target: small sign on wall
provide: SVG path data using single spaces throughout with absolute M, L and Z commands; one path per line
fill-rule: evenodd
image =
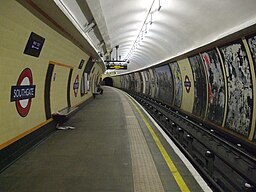
M 81 59 L 80 63 L 78 68 L 81 69 L 82 69 L 82 68 L 84 64 L 85 60 Z
M 25 49 L 23 53 L 29 55 L 36 57 L 39 57 L 41 51 L 45 40 L 46 39 L 38 35 L 33 32 L 31 32 L 30 36 L 26 45 Z
M 74 82 L 73 87 L 74 92 L 74 96 L 77 97 L 79 85 L 79 75 L 77 75 Z

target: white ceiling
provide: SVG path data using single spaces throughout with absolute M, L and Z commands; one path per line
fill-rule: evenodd
M 154 13 L 152 18 L 153 24 L 148 26 L 148 31 L 146 35 L 134 51 L 129 60 L 128 71 L 133 71 L 153 65 L 180 55 L 196 48 L 214 41 L 220 38 L 256 23 L 256 0 L 160 0 L 161 10 Z M 142 28 L 144 22 L 154 0 L 86 0 L 97 24 L 108 50 L 109 51 L 117 45 L 119 45 L 119 53 L 122 59 L 126 59 L 134 44 Z M 81 15 L 79 16 L 77 8 L 70 5 L 71 12 L 78 17 L 77 20 L 81 20 Z M 154 6 L 151 10 L 158 8 L 159 0 L 155 0 Z M 65 1 L 70 3 L 70 0 Z

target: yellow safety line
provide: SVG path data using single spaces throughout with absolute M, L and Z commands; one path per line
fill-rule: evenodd
M 161 143 L 159 139 L 155 133 L 153 129 L 146 119 L 142 112 L 141 111 L 133 101 L 127 96 L 128 98 L 134 106 L 140 115 L 145 124 L 152 136 L 162 155 L 176 181 L 178 185 L 182 192 L 190 192 L 189 188 L 188 187 L 182 177 L 171 159 L 168 154 L 164 147 Z

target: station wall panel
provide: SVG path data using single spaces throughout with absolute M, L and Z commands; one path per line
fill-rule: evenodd
M 253 111 L 253 87 L 250 67 L 248 57 L 243 43 L 240 39 L 236 41 L 228 44 L 220 48 L 221 55 L 225 66 L 228 90 L 227 114 L 225 123 L 225 127 L 241 134 L 248 137 L 251 128 L 251 124 Z
M 152 87 L 151 89 L 152 81 L 149 70 L 147 69 L 142 72 L 144 74 L 145 80 L 145 94 L 149 96 L 153 93 L 151 93 L 152 91 Z
M 141 74 L 139 73 L 141 72 L 136 72 L 135 74 L 134 72 L 135 87 L 135 91 L 139 93 L 142 93 L 143 86 L 142 82 L 143 83 Z
M 255 68 L 256 66 L 256 34 L 251 34 L 253 35 L 248 36 L 245 38 L 243 40 L 245 47 L 246 50 L 248 54 L 249 63 L 251 68 L 251 72 L 253 85 L 254 89 L 253 90 L 253 99 L 254 97 L 253 101 L 254 105 L 253 109 L 254 109 L 255 109 L 256 105 L 256 88 L 255 90 L 256 82 Z M 252 123 L 251 127 L 251 131 L 249 137 L 250 140 L 252 140 L 256 141 L 256 130 L 255 126 L 256 118 L 256 111 L 254 110 L 253 110 Z
M 55 65 L 53 72 L 53 73 L 50 91 L 50 101 L 51 111 L 52 113 L 56 113 L 58 110 L 69 106 L 68 105 L 67 98 L 68 100 L 67 93 L 68 86 L 68 81 L 70 70 L 70 68 L 66 67 L 58 66 L 60 65 Z
M 206 109 L 207 97 L 207 90 L 206 79 L 205 70 L 203 64 L 203 62 L 200 55 L 194 55 L 196 56 L 189 57 L 189 60 L 192 70 L 194 82 L 194 99 L 193 114 L 198 116 L 204 118 Z
M 155 80 L 156 90 L 155 97 L 156 97 L 160 100 L 161 100 L 170 105 L 174 104 L 173 103 L 174 93 L 174 89 L 173 76 L 170 69 L 169 65 L 165 65 L 158 67 L 156 67 L 154 68 L 155 72 Z
M 149 71 L 150 76 L 151 80 L 151 90 L 152 90 L 150 94 L 150 95 L 153 99 L 155 96 L 156 89 L 155 82 L 155 73 L 154 75 L 155 71 L 154 70 L 150 68 Z
M 70 87 L 70 106 L 81 104 L 91 97 L 91 93 L 84 96 L 74 94 L 74 89 L 79 88 L 79 83 L 82 76 L 83 70 L 78 68 L 82 58 L 86 63 L 89 58 L 87 54 L 78 47 L 43 22 L 22 6 L 17 1 L 2 1 L 0 8 L 0 23 L 1 26 L 0 31 L 1 42 L 0 47 L 0 91 L 1 95 L 0 100 L 0 108 L 5 110 L 0 110 L 0 120 L 1 124 L 0 131 L 0 149 L 2 149 L 37 129 L 42 125 L 48 122 L 45 111 L 45 81 L 49 64 L 53 62 L 58 63 L 53 70 L 52 76 L 50 79 L 52 84 L 51 93 L 51 107 L 53 111 L 60 110 L 62 107 L 67 106 L 68 100 L 67 96 L 68 92 L 67 88 Z M 29 55 L 23 54 L 25 47 L 32 31 L 45 39 L 39 58 Z M 11 101 L 12 88 L 21 89 L 21 85 L 34 86 L 34 97 L 25 99 L 25 101 Z M 22 72 L 28 68 L 32 75 L 23 77 Z M 70 85 L 68 87 L 68 81 L 70 69 L 73 68 Z M 21 116 L 19 112 L 25 109 L 29 111 L 26 116 Z M 66 70 L 65 65 L 71 67 Z M 19 77 L 24 78 L 19 82 Z M 21 107 L 16 106 L 17 102 Z M 30 104 L 30 108 L 26 107 Z
M 225 105 L 226 100 L 225 83 L 223 71 L 223 66 L 222 66 L 220 58 L 216 49 L 214 49 L 201 53 L 202 58 L 205 66 L 208 85 L 208 98 L 207 100 L 208 104 L 208 108 L 206 116 L 206 119 L 210 121 L 219 125 L 222 125 L 224 119 Z
M 125 77 L 123 76 L 115 76 L 117 77 L 112 77 L 113 81 L 113 86 L 119 88 L 123 88 L 126 86 L 123 84 L 127 83 L 125 81 Z
M 183 87 L 182 102 L 181 109 L 187 112 L 192 113 L 194 104 L 194 87 L 193 74 L 189 62 L 188 58 L 177 61 L 177 62 L 179 66 L 183 82 Z
M 179 66 L 177 62 L 172 62 L 171 64 L 170 62 L 170 67 L 172 72 L 174 84 L 174 106 L 179 108 L 181 107 L 182 99 L 183 88 L 182 77 L 181 72 Z
M 144 71 L 140 72 L 141 74 L 142 79 L 143 83 L 142 81 L 143 85 L 141 86 L 143 86 L 142 93 L 146 95 L 146 87 L 148 82 L 148 78 L 146 82 L 146 80 L 145 78 L 146 78 L 143 72 Z

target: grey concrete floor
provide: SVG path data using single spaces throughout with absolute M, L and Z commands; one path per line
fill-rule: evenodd
M 7 169 L 0 174 L 0 192 L 134 192 L 135 186 L 132 159 L 130 147 L 131 138 L 129 138 L 127 127 L 127 117 L 125 113 L 122 100 L 124 101 L 120 93 L 113 89 L 108 87 L 104 87 L 104 94 L 98 96 L 75 114 L 66 124 L 77 127 L 75 130 L 60 130 L 55 132 L 24 155 Z M 165 162 L 162 156 L 145 125 L 132 105 L 130 104 L 137 119 L 141 129 L 143 137 L 146 139 L 147 145 L 152 156 L 165 192 L 178 192 L 180 190 Z M 201 192 L 202 190 L 191 174 L 158 131 L 154 128 L 156 133 L 179 170 L 191 191 Z

